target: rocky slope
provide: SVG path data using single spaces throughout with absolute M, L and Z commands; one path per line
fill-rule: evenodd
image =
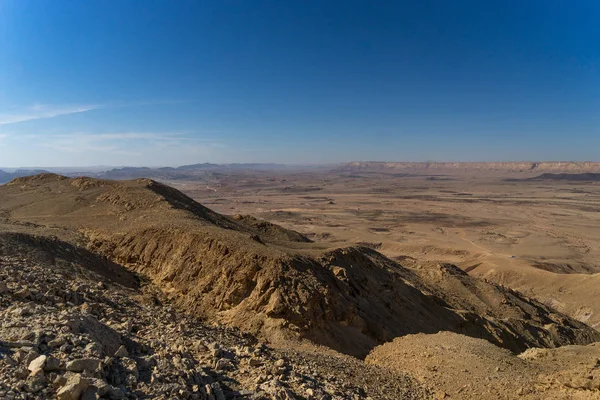
M 59 240 L 4 233 L 0 237 L 0 399 L 131 399 L 142 398 L 165 399 L 352 399 L 420 399 L 429 397 L 428 391 L 404 374 L 395 374 L 376 366 L 369 366 L 343 355 L 312 351 L 298 351 L 288 354 L 270 348 L 253 337 L 225 327 L 210 325 L 177 311 L 154 284 L 139 281 L 136 275 L 102 258 L 87 253 Z M 110 274 L 100 275 L 104 267 L 113 267 Z M 332 371 L 331 364 L 340 367 Z
M 81 178 L 70 179 L 55 175 L 41 175 L 15 180 L 0 188 L 0 230 L 57 237 L 74 248 L 70 252 L 101 256 L 107 266 L 135 273 L 153 282 L 180 309 L 209 321 L 219 322 L 274 342 L 304 338 L 347 354 L 364 358 L 374 346 L 406 334 L 447 330 L 485 339 L 517 353 L 531 347 L 553 347 L 569 344 L 586 344 L 600 339 L 598 332 L 533 300 L 507 289 L 469 277 L 451 265 L 433 265 L 422 271 L 406 268 L 369 248 L 323 249 L 320 245 L 307 242 L 302 235 L 245 217 L 230 218 L 211 211 L 174 189 L 147 179 L 119 182 Z M 96 267 L 109 276 L 104 265 Z
M 568 346 L 556 349 L 531 349 L 517 356 L 486 341 L 448 332 L 441 332 L 436 334 L 418 334 L 397 338 L 392 342 L 378 347 L 365 359 L 368 364 L 383 366 L 396 371 L 409 372 L 425 385 L 439 398 L 462 399 L 509 399 L 550 400 L 573 399 L 588 400 L 600 398 L 600 347 L 597 343 L 586 346 Z

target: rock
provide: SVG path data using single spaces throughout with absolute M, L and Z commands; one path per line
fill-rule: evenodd
M 133 359 L 125 357 L 124 357 L 122 358 L 121 359 L 121 363 L 125 370 L 127 374 L 127 379 L 131 385 L 135 385 L 135 384 L 139 378 L 139 371 L 137 367 L 137 363 Z
M 18 298 L 23 300 L 27 299 L 31 297 L 31 293 L 29 289 L 28 288 L 24 288 L 24 289 L 18 291 L 14 293 L 14 296 Z
M 446 392 L 442 391 L 438 391 L 437 393 L 436 391 L 435 398 L 437 400 L 443 400 L 449 397 L 449 396 Z
M 95 357 L 102 357 L 103 355 L 102 346 L 97 343 L 93 342 L 88 344 L 87 344 L 84 350 L 86 353 Z
M 51 348 L 53 348 L 60 347 L 66 343 L 66 338 L 62 336 L 60 336 L 48 342 L 48 346 Z
M 117 351 L 114 354 L 115 357 L 127 357 L 130 355 L 125 347 L 126 346 L 121 345 Z
M 115 353 L 121 345 L 121 336 L 115 330 L 100 322 L 94 317 L 88 315 L 78 318 L 74 318 L 69 322 L 68 326 L 72 332 L 89 335 L 93 340 L 95 342 L 101 345 L 103 351 L 110 355 Z
M 233 365 L 230 360 L 229 360 L 225 358 L 220 358 L 215 364 L 215 369 L 218 370 L 229 370 L 233 369 Z
M 80 399 L 81 400 L 96 400 L 100 398 L 97 388 L 90 386 L 85 390 Z
M 57 398 L 60 400 L 78 400 L 83 393 L 89 386 L 89 381 L 78 374 L 75 374 L 68 378 L 66 383 L 60 389 L 57 393 Z
M 31 393 L 35 393 L 43 389 L 46 385 L 47 380 L 42 369 L 37 369 L 32 372 L 29 376 L 26 381 L 27 391 Z
M 15 370 L 15 377 L 17 377 L 17 379 L 23 380 L 27 378 L 29 376 L 30 372 L 28 369 L 23 366 L 18 366 Z
M 113 400 L 117 400 L 126 399 L 127 397 L 126 393 L 120 388 L 115 387 L 110 385 L 110 389 L 106 396 L 111 399 Z
M 260 388 L 267 393 L 270 394 L 271 398 L 282 400 L 294 400 L 295 398 L 292 392 L 285 388 L 277 378 L 272 379 L 272 380 L 262 384 Z
M 226 400 L 225 396 L 220 386 L 217 382 L 213 382 L 215 383 L 205 385 L 206 395 L 207 393 L 207 399 L 214 400 Z
M 32 372 L 43 369 L 46 362 L 47 356 L 43 355 L 41 355 L 29 363 L 28 367 L 29 371 L 33 371 Z
M 275 367 L 282 368 L 280 367 L 285 367 L 286 363 L 284 359 L 279 359 L 274 363 Z
M 88 371 L 93 372 L 100 368 L 102 361 L 98 359 L 92 358 L 86 358 L 82 359 L 79 359 L 71 361 L 67 363 L 65 368 L 69 371 L 75 372 L 79 372 Z
M 0 281 L 0 294 L 8 293 L 9 291 L 9 289 L 5 281 Z
M 101 397 L 110 392 L 111 388 L 111 387 L 108 383 L 101 379 L 95 378 L 90 378 L 89 380 L 90 386 L 93 386 L 96 390 L 97 394 Z
M 28 365 L 34 360 L 39 357 L 39 354 L 35 351 L 33 349 L 29 349 L 29 350 L 23 358 L 22 360 L 23 364 Z
M 61 346 L 60 347 L 60 351 L 63 353 L 69 354 L 72 352 L 73 348 L 74 347 L 67 343 L 66 343 Z
M 257 367 L 263 364 L 259 358 L 252 357 L 254 358 L 250 358 L 248 362 L 251 367 Z
M 54 357 L 50 356 L 51 357 L 47 357 L 43 370 L 47 372 L 51 371 L 55 371 L 59 369 L 60 367 L 60 360 Z

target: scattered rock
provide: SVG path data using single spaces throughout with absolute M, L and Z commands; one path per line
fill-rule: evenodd
M 99 369 L 103 362 L 99 359 L 91 358 L 85 358 L 83 359 L 78 359 L 71 361 L 67 362 L 65 367 L 67 371 L 77 372 L 81 372 L 86 371 L 93 372 Z
M 51 357 L 47 357 L 44 367 L 43 366 L 44 371 L 49 372 L 59 370 L 60 366 L 60 360 L 54 357 L 50 356 Z
M 47 356 L 43 355 L 41 355 L 29 363 L 28 367 L 29 371 L 31 371 L 42 370 L 44 367 L 46 362 Z
M 83 393 L 87 389 L 89 385 L 89 381 L 78 374 L 74 374 L 68 378 L 65 384 L 58 390 L 57 395 L 58 400 L 78 400 Z

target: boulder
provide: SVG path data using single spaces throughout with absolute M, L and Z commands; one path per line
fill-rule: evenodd
M 33 372 L 37 370 L 41 370 L 44 368 L 47 358 L 47 356 L 43 355 L 41 355 L 30 362 L 28 366 L 29 371 Z
M 83 393 L 89 386 L 89 381 L 78 374 L 75 374 L 68 378 L 65 384 L 60 389 L 57 393 L 57 398 L 60 400 L 78 400 Z

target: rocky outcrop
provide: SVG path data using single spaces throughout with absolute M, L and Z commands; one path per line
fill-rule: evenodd
M 214 237 L 173 229 L 166 232 L 161 230 L 147 230 L 115 239 L 93 240 L 99 246 L 93 250 L 108 256 L 145 276 L 151 277 L 157 285 L 164 288 L 181 308 L 210 319 L 214 319 L 267 338 L 280 334 L 281 328 L 295 337 L 303 337 L 345 353 L 363 357 L 376 345 L 406 334 L 447 330 L 484 338 L 497 345 L 519 352 L 531 347 L 554 347 L 567 344 L 586 344 L 600 339 L 600 334 L 582 323 L 558 313 L 544 305 L 510 290 L 470 277 L 454 266 L 433 266 L 430 274 L 419 274 L 364 246 L 334 250 L 316 258 L 278 253 L 257 253 L 254 248 L 235 248 Z

